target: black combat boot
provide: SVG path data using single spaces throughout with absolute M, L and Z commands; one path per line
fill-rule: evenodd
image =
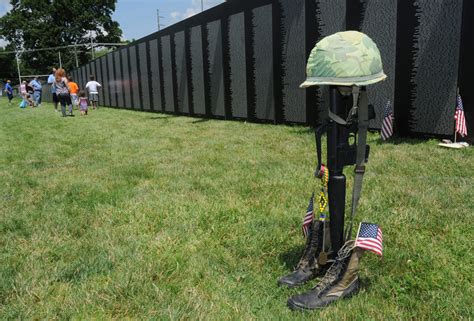
M 316 277 L 321 274 L 324 262 L 318 262 L 320 254 L 323 250 L 323 237 L 327 240 L 325 243 L 326 250 L 330 247 L 329 224 L 326 222 L 326 229 L 324 223 L 320 221 L 314 221 L 311 225 L 308 237 L 307 237 L 305 249 L 301 258 L 295 270 L 290 274 L 285 276 L 278 280 L 278 284 L 282 286 L 286 286 L 291 288 L 299 286 Z M 325 229 L 327 233 L 323 233 Z
M 364 251 L 354 247 L 354 241 L 349 241 L 341 248 L 336 259 L 326 273 L 323 279 L 309 292 L 291 297 L 288 301 L 288 306 L 293 310 L 310 310 L 319 308 L 323 308 L 339 299 L 347 298 L 357 293 L 359 289 L 359 280 L 358 276 L 359 266 L 359 261 Z

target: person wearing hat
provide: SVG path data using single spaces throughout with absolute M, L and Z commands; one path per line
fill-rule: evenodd
M 40 82 L 39 81 L 37 76 L 35 76 L 33 80 L 29 83 L 29 85 L 33 90 L 33 97 L 34 105 L 38 107 L 41 105 L 42 91 L 42 86 Z

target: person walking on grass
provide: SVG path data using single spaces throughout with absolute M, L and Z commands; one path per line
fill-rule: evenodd
M 88 115 L 88 101 L 86 96 L 86 92 L 83 90 L 81 90 L 79 94 L 79 101 L 80 111 L 81 115 Z
M 13 98 L 13 87 L 11 85 L 11 81 L 9 80 L 7 80 L 7 82 L 5 86 L 5 91 L 7 95 L 8 101 L 9 99 L 9 103 L 11 106 L 11 102 Z
M 52 74 L 50 74 L 47 81 L 50 86 L 51 84 L 51 90 L 55 112 L 58 112 L 58 102 L 59 102 L 54 85 L 55 81 L 56 68 L 52 68 Z
M 41 105 L 42 91 L 42 86 L 38 79 L 38 77 L 35 77 L 29 84 L 33 89 L 33 98 L 35 106 L 38 107 Z
M 86 85 L 86 89 L 88 90 L 89 94 L 89 100 L 94 110 L 97 108 L 98 100 L 98 94 L 99 94 L 98 90 L 102 87 L 101 84 L 96 81 L 95 82 L 95 77 L 91 74 L 89 78 L 90 80 Z
M 27 83 L 26 81 L 22 81 L 19 88 L 20 90 L 20 94 L 23 99 L 26 99 L 27 91 Z
M 78 105 L 78 100 L 79 86 L 74 82 L 72 77 L 70 76 L 68 76 L 68 82 L 71 98 L 73 105 L 77 107 Z
M 66 74 L 64 69 L 61 68 L 56 71 L 54 85 L 56 91 L 56 95 L 58 99 L 61 106 L 62 117 L 67 117 L 66 110 L 66 106 L 69 106 L 69 116 L 73 116 L 72 105 L 71 98 L 68 85 L 68 81 L 66 77 Z

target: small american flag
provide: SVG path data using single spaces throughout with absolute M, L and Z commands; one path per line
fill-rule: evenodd
M 457 98 L 457 103 L 455 115 L 456 125 L 456 133 L 458 133 L 463 137 L 467 136 L 467 130 L 466 123 L 463 106 L 462 100 L 460 95 L 458 93 Z
M 373 252 L 378 255 L 382 256 L 383 248 L 383 241 L 382 232 L 380 228 L 377 224 L 367 223 L 360 223 L 359 230 L 355 243 L 355 247 L 358 247 Z
M 313 221 L 314 215 L 314 208 L 313 210 L 314 204 L 314 193 L 313 193 L 310 199 L 310 200 L 304 219 L 302 228 L 303 234 L 305 238 L 308 237 L 310 227 L 311 227 Z
M 386 140 L 392 136 L 393 134 L 393 125 L 394 117 L 390 100 L 389 99 L 386 106 L 384 112 L 384 116 L 381 131 L 381 136 L 382 140 Z

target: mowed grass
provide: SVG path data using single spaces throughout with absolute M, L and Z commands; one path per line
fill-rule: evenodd
M 380 224 L 384 232 L 385 254 L 382 260 L 370 253 L 365 254 L 361 264 L 362 290 L 358 295 L 321 311 L 307 313 L 291 312 L 286 306 L 287 297 L 311 288 L 315 282 L 303 288 L 290 290 L 275 286 L 277 279 L 291 270 L 298 260 L 304 243 L 300 227 L 310 194 L 319 183 L 312 178 L 315 162 L 313 134 L 305 127 L 278 126 L 209 120 L 102 108 L 86 117 L 60 118 L 49 103 L 38 109 L 21 109 L 0 99 L 0 319 L 150 319 L 259 320 L 327 319 L 335 320 L 430 319 L 456 320 L 473 318 L 473 277 L 474 149 L 450 150 L 437 147 L 437 141 L 403 140 L 382 144 L 374 133 L 369 138 L 372 149 L 357 221 L 363 220 Z M 349 183 L 353 175 L 348 168 Z

